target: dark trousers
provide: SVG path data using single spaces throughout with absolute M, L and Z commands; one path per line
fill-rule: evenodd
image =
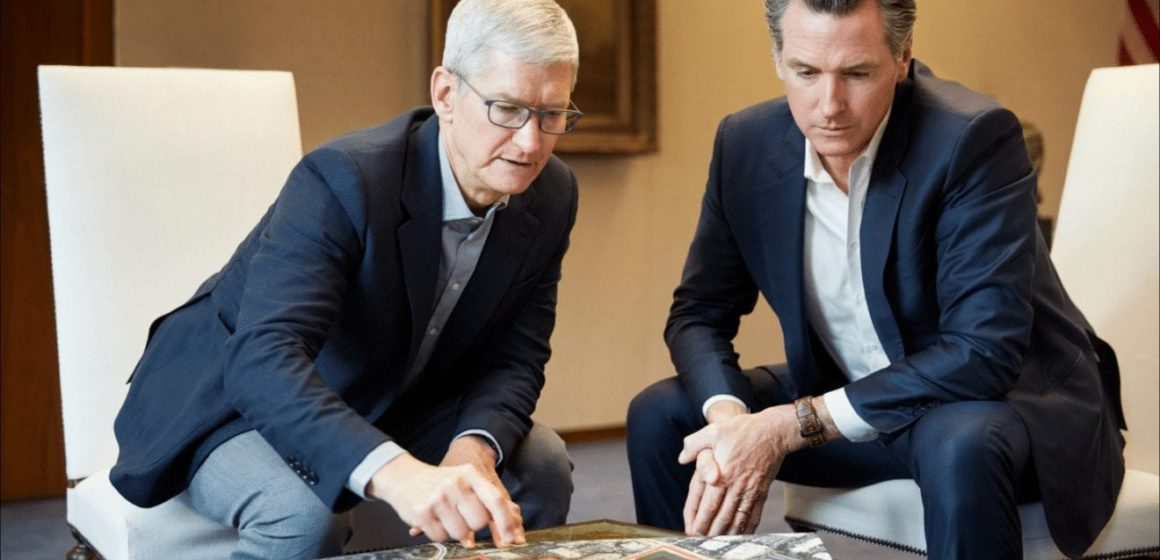
M 1009 405 L 995 401 L 968 401 L 940 405 L 931 409 L 907 429 L 863 444 L 837 440 L 816 448 L 805 448 L 786 457 L 777 476 L 778 480 L 820 487 L 855 487 L 892 479 L 913 478 L 921 488 L 928 556 L 933 559 L 1017 559 L 1022 557 L 1021 530 L 1016 504 L 1038 498 L 1026 426 Z M 629 408 L 627 444 L 638 523 L 675 530 L 683 530 L 682 511 L 694 469 L 676 462 L 685 436 L 705 426 L 700 403 L 693 403 L 676 377 L 656 382 L 635 397 Z M 752 383 L 757 406 L 763 408 L 791 402 L 798 395 L 788 395 L 776 378 L 785 373 L 784 366 L 767 366 L 744 371 Z

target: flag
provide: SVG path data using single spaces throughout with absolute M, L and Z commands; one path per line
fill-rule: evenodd
M 1125 22 L 1120 34 L 1118 60 L 1120 65 L 1130 65 L 1156 63 L 1160 58 L 1160 0 L 1127 0 L 1128 12 Z

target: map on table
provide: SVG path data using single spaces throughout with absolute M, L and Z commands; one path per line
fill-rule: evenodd
M 814 533 L 796 533 L 710 537 L 669 537 L 581 540 L 566 542 L 539 542 L 503 549 L 480 547 L 469 549 L 450 543 L 437 543 L 343 556 L 342 560 L 430 560 L 453 559 L 502 560 L 735 560 L 773 559 L 778 560 L 832 560 L 820 539 Z

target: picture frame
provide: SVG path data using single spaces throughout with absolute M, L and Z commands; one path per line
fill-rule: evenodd
M 577 154 L 636 154 L 653 152 L 657 149 L 656 118 L 656 0 L 556 0 L 568 13 L 576 28 L 580 47 L 580 70 L 573 100 L 585 115 L 574 130 L 561 138 L 555 149 L 556 153 Z M 447 18 L 458 0 L 430 0 L 430 56 L 431 69 L 441 64 Z

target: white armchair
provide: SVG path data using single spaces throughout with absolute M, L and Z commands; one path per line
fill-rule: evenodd
M 1157 210 L 1160 206 L 1160 66 L 1154 65 L 1098 69 L 1089 77 L 1078 120 L 1051 254 L 1067 291 L 1101 336 L 1115 348 L 1121 370 L 1123 402 L 1128 424 L 1126 458 L 1128 467 L 1115 513 L 1085 558 L 1119 558 L 1160 552 L 1160 482 L 1157 402 L 1160 373 L 1160 305 L 1160 249 Z M 913 553 L 926 554 L 921 501 L 917 485 L 912 480 L 894 480 L 854 489 L 829 489 L 787 484 L 785 492 L 785 517 L 790 526 L 839 533 Z M 1024 557 L 1029 560 L 1057 560 L 1065 557 L 1051 541 L 1041 503 L 1020 506 L 1024 540 Z
M 147 510 L 129 504 L 112 488 L 107 475 L 118 453 L 111 425 L 127 390 L 126 381 L 142 351 L 150 321 L 188 298 L 202 280 L 221 266 L 271 202 L 302 153 L 293 76 L 287 72 L 42 66 L 39 75 L 67 477 L 67 520 L 79 542 L 70 558 L 90 558 L 95 550 L 102 558 L 226 558 L 236 541 L 236 531 L 198 515 L 179 497 Z M 365 530 L 354 546 L 386 546 L 379 531 Z M 380 503 L 374 517 L 389 518 L 393 512 Z

